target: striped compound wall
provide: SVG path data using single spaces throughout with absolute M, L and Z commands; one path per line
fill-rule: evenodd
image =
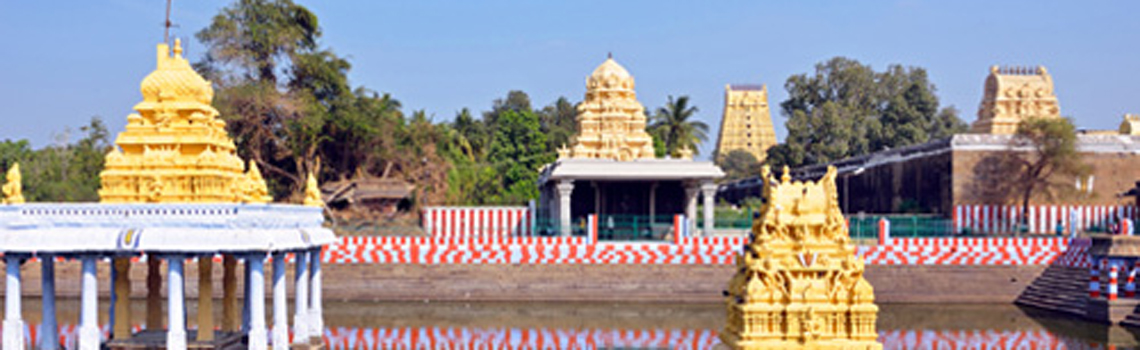
M 1085 230 L 1091 227 L 1104 227 L 1113 219 L 1128 218 L 1135 221 L 1139 215 L 1136 206 L 1030 206 L 1028 213 L 1028 233 L 1055 234 L 1058 223 L 1062 225 L 1065 232 L 1069 232 L 1071 225 L 1075 224 L 1078 230 Z M 1022 214 L 1020 206 L 978 205 L 960 205 L 955 207 L 953 214 L 955 232 L 968 231 L 986 233 L 1009 233 L 1016 232 L 1016 226 Z
M 531 230 L 533 219 L 529 207 L 428 207 L 423 211 L 422 226 L 426 233 L 432 237 L 440 238 L 461 237 L 495 237 L 518 236 L 532 236 Z
M 324 332 L 324 340 L 330 350 L 382 349 L 604 349 L 613 348 L 680 349 L 703 350 L 714 349 L 719 342 L 716 331 L 708 329 L 590 329 L 554 328 L 473 328 L 421 327 L 376 328 L 328 327 Z M 1056 335 L 1042 330 L 909 330 L 879 330 L 879 340 L 886 349 L 1104 349 L 1102 345 Z M 78 327 L 64 324 L 60 329 L 60 342 L 69 348 L 74 348 L 78 334 Z M 39 325 L 30 324 L 25 327 L 25 337 L 31 345 L 39 341 Z M 105 337 L 110 327 L 103 326 Z M 141 327 L 135 326 L 133 331 L 139 331 Z
M 342 237 L 339 242 L 329 246 L 323 253 L 323 261 L 335 264 L 731 264 L 746 241 L 746 237 L 686 237 L 673 242 L 635 243 L 609 242 L 593 242 L 583 237 L 485 237 L 465 239 L 460 238 L 386 237 Z M 1049 264 L 1065 255 L 1069 239 L 1058 237 L 1041 238 L 893 238 L 888 240 L 889 244 L 857 247 L 857 254 L 873 265 L 1034 265 Z M 1070 257 L 1076 263 L 1080 263 L 1077 258 Z

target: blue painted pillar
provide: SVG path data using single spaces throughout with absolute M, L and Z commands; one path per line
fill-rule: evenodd
M 59 349 L 60 342 L 56 317 L 55 284 L 54 263 L 55 257 L 49 255 L 45 256 L 41 256 L 42 296 L 42 318 L 40 334 L 40 349 L 49 350 L 55 350 Z

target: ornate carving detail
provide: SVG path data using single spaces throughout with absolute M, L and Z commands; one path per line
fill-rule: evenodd
M 611 58 L 601 64 L 587 79 L 587 90 L 585 99 L 577 108 L 579 113 L 578 118 L 579 132 L 574 138 L 572 147 L 566 152 L 559 150 L 559 158 L 593 158 L 612 159 L 623 161 L 646 158 L 654 158 L 652 139 L 645 129 L 647 121 L 643 107 L 636 99 L 634 88 L 634 78 Z
M 984 95 L 978 111 L 978 119 L 973 123 L 971 131 L 975 133 L 1006 134 L 1013 134 L 1021 120 L 1033 117 L 1052 118 L 1060 118 L 1059 104 L 1054 92 L 1053 80 L 1042 65 L 1035 68 L 1025 67 L 1002 67 L 992 66 L 985 83 Z
M 844 219 L 837 203 L 836 170 L 832 166 L 818 182 L 791 181 L 787 169 L 780 180 L 775 179 L 766 166 L 762 171 L 765 203 L 761 210 L 761 216 L 755 221 L 749 243 L 737 257 L 737 272 L 730 281 L 726 295 L 728 322 L 721 337 L 725 344 L 737 349 L 803 348 L 812 349 L 881 349 L 875 329 L 878 308 L 874 303 L 873 289 L 863 276 L 864 262 L 854 255 L 854 247 L 850 244 Z
M 211 106 L 213 91 L 210 83 L 197 74 L 183 57 L 180 41 L 175 40 L 173 51 L 164 43 L 157 46 L 157 68 L 140 83 L 143 101 L 135 106 L 136 113 L 129 115 L 126 130 L 119 134 L 116 141 L 117 147 L 106 155 L 99 193 L 103 203 L 170 202 L 244 202 L 263 203 L 268 201 L 267 187 L 256 167 L 251 166 L 250 172 L 243 173 L 244 163 L 236 154 L 234 144 L 225 130 L 225 123 L 218 118 L 218 111 Z
M 18 163 L 13 163 L 12 167 L 7 171 L 6 178 L 7 181 L 2 188 L 3 195 L 2 204 L 22 204 L 26 202 L 22 194 L 22 177 L 20 172 Z

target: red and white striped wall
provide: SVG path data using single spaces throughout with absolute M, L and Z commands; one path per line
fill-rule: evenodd
M 323 261 L 334 264 L 628 264 L 732 264 L 746 242 L 746 236 L 728 237 L 683 237 L 675 242 L 592 242 L 588 237 L 490 237 L 470 238 L 382 237 L 344 237 L 324 250 Z M 1057 237 L 1018 238 L 892 238 L 887 245 L 859 246 L 855 251 L 867 264 L 878 265 L 1040 265 L 1060 262 L 1077 266 L 1087 259 L 1087 240 L 1074 240 L 1073 250 L 1069 250 L 1069 239 Z
M 1028 212 L 1028 233 L 1054 234 L 1059 222 L 1067 233 L 1074 223 L 1079 231 L 1093 226 L 1104 227 L 1113 219 L 1128 218 L 1136 221 L 1138 213 L 1136 207 L 1131 205 L 1115 206 L 1042 205 L 1038 206 L 1030 206 Z M 957 205 L 952 213 L 956 233 L 966 229 L 972 232 L 985 233 L 1011 233 L 1016 231 L 1022 215 L 1021 206 L 1007 205 Z
M 474 238 L 472 237 L 532 236 L 531 230 L 532 214 L 527 207 L 428 207 L 423 211 L 422 225 L 426 233 L 432 237 L 444 238 L 455 237 Z
M 695 350 L 714 349 L 719 342 L 718 330 L 705 328 L 691 329 L 645 329 L 474 327 L 340 327 L 330 326 L 323 331 L 323 338 L 327 347 L 334 350 L 379 349 L 591 349 L 614 348 L 661 348 Z M 1056 335 L 1043 330 L 956 330 L 919 328 L 879 330 L 878 341 L 887 349 L 1106 349 L 1111 347 Z M 78 336 L 78 327 L 71 325 L 61 325 L 59 335 L 62 344 L 73 347 Z M 33 348 L 38 340 L 39 324 L 28 323 L 25 327 L 25 338 Z M 103 326 L 105 337 L 110 328 Z M 134 332 L 142 328 L 135 325 Z

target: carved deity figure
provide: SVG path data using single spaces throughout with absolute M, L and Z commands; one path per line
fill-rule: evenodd
M 303 202 L 303 205 L 321 207 L 324 203 L 321 198 L 319 189 L 315 175 L 311 171 L 306 182 L 305 195 Z

